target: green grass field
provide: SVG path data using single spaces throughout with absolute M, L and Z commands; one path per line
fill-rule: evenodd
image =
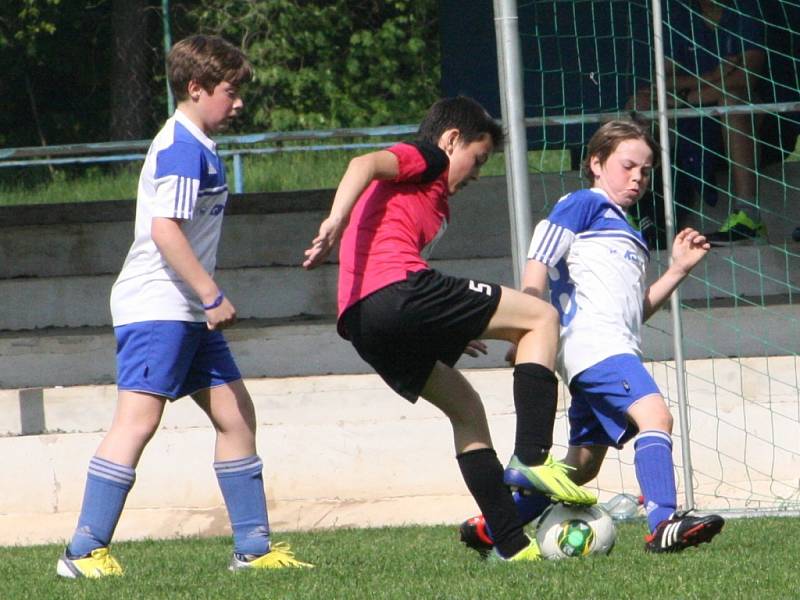
M 274 535 L 276 539 L 290 541 L 299 558 L 316 564 L 316 569 L 231 573 L 226 569 L 231 543 L 225 538 L 117 543 L 112 549 L 126 571 L 125 577 L 100 580 L 61 580 L 55 576 L 55 564 L 62 547 L 54 546 L 0 548 L 1 599 L 91 598 L 116 599 L 254 599 L 466 599 L 511 598 L 561 599 L 722 599 L 767 598 L 771 600 L 798 597 L 797 557 L 800 552 L 800 518 L 757 518 L 730 520 L 713 543 L 673 555 L 652 555 L 642 552 L 643 523 L 620 524 L 617 545 L 610 556 L 524 564 L 489 564 L 457 542 L 456 527 L 417 527 L 370 529 L 346 529 Z

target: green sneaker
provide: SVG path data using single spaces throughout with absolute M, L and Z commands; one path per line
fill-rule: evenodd
M 596 504 L 597 498 L 593 493 L 575 484 L 568 476 L 568 471 L 574 468 L 554 459 L 549 454 L 544 464 L 535 466 L 524 465 L 514 454 L 504 472 L 504 483 L 513 488 L 539 491 L 555 500 L 569 504 L 586 505 Z
M 740 210 L 730 214 L 718 231 L 704 235 L 711 244 L 716 246 L 725 245 L 741 242 L 765 243 L 767 240 L 767 229 L 764 224 L 749 217 L 745 211 Z
M 537 542 L 535 539 L 529 538 L 529 545 L 518 552 L 514 555 L 508 558 L 501 556 L 497 551 L 496 547 L 488 554 L 487 561 L 492 563 L 511 562 L 539 561 L 543 559 Z

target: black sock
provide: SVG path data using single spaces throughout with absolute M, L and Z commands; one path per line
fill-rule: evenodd
M 464 479 L 470 492 L 475 499 L 491 531 L 498 552 L 504 557 L 510 557 L 526 547 L 530 543 L 523 531 L 523 525 L 518 514 L 512 495 L 503 482 L 503 468 L 492 448 L 486 448 L 462 453 L 456 457 Z
M 521 363 L 514 367 L 514 402 L 517 419 L 514 454 L 526 465 L 538 465 L 544 463 L 552 445 L 553 433 L 557 404 L 557 379 L 551 370 L 539 364 L 533 363 Z

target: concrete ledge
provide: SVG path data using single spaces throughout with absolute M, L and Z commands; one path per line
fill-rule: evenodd
M 369 367 L 357 355 L 353 348 L 336 334 L 333 318 L 326 317 L 298 319 L 247 319 L 225 333 L 242 372 L 246 378 L 338 374 L 355 374 L 369 372 Z M 110 327 L 80 328 L 14 332 L 0 332 L 0 357 L 4 366 L 0 372 L 0 389 L 107 384 L 115 382 L 115 341 Z M 800 334 L 800 322 L 795 305 L 782 304 L 771 306 L 694 307 L 683 310 L 683 348 L 685 358 L 728 357 L 783 355 L 795 352 Z M 671 360 L 674 356 L 671 314 L 663 309 L 646 324 L 643 339 L 643 355 L 649 360 Z M 478 359 L 463 357 L 458 365 L 464 368 L 483 368 L 504 367 L 505 343 L 489 341 L 489 355 Z M 502 270 L 510 267 L 506 261 L 498 261 L 494 275 L 502 275 Z M 452 270 L 475 268 L 474 260 Z
M 418 523 L 456 523 L 476 510 L 455 466 L 449 423 L 424 400 L 413 406 L 394 395 L 376 375 L 248 379 L 259 419 L 258 446 L 265 463 L 265 480 L 274 530 Z M 764 359 L 693 361 L 689 363 L 690 424 L 697 503 L 704 508 L 774 507 L 800 504 L 800 492 L 796 477 L 800 463 L 797 372 L 800 364 L 795 356 Z M 0 453 L 8 458 L 0 476 L 0 545 L 60 542 L 71 536 L 81 501 L 87 464 L 111 419 L 116 396 L 112 385 L 41 390 L 40 394 L 47 433 L 21 436 L 19 401 L 26 392 L 0 392 L 0 417 L 5 436 L 0 438 Z M 212 469 L 214 435 L 200 410 L 187 398 L 168 406 L 160 431 L 148 447 L 137 470 L 137 483 L 131 494 L 116 539 L 186 535 L 217 535 L 229 533 L 227 519 Z M 513 443 L 514 418 L 510 369 L 465 370 L 465 374 L 483 397 L 499 456 L 506 461 Z M 620 491 L 637 492 L 631 447 L 619 452 L 611 450 L 596 485 L 603 500 Z M 650 367 L 662 390 L 670 397 L 676 388 L 672 363 L 657 363 Z M 562 389 L 555 437 L 559 455 L 566 444 L 565 393 Z M 674 449 L 681 494 L 682 476 L 678 430 Z
M 108 294 L 132 239 L 133 202 L 122 201 L 40 207 L 0 208 L 0 293 L 9 309 L 0 314 L 0 331 L 61 327 L 104 326 L 109 324 Z M 231 198 L 218 257 L 218 278 L 244 317 L 265 319 L 335 314 L 335 267 L 305 274 L 299 267 L 305 250 L 330 204 L 331 189 L 305 192 L 243 195 Z M 686 298 L 759 297 L 795 293 L 800 289 L 800 244 L 788 240 L 792 229 L 800 222 L 800 202 L 789 202 L 786 189 L 768 181 L 764 185 L 764 208 L 774 245 L 715 250 L 698 275 L 705 279 L 689 281 L 683 290 Z M 442 270 L 512 285 L 510 227 L 504 178 L 492 177 L 475 182 L 452 200 L 452 223 L 435 252 L 435 265 Z M 531 175 L 533 223 L 541 219 L 560 196 L 581 186 L 577 173 Z M 722 200 L 716 208 L 704 208 L 691 218 L 697 227 L 712 227 L 726 215 Z M 783 165 L 786 173 L 771 173 L 777 180 L 800 181 L 800 163 Z M 651 278 L 667 265 L 666 255 L 654 253 Z

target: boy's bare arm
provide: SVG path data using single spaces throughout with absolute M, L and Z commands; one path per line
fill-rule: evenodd
M 548 290 L 547 278 L 548 268 L 545 264 L 537 260 L 528 260 L 523 273 L 521 284 L 521 290 L 525 293 L 539 298 L 549 303 L 547 294 Z M 511 364 L 515 364 L 516 345 L 512 344 L 506 353 L 505 360 Z
M 678 233 L 673 243 L 672 254 L 672 261 L 666 272 L 645 291 L 643 321 L 649 319 L 664 303 L 678 286 L 688 275 L 691 271 L 706 255 L 710 249 L 710 245 L 702 234 L 691 228 L 686 228 Z
M 395 178 L 399 171 L 398 158 L 389 151 L 381 150 L 356 157 L 351 160 L 337 188 L 330 214 L 321 224 L 318 235 L 314 239 L 310 248 L 305 251 L 306 260 L 302 263 L 304 268 L 311 269 L 322 263 L 339 239 L 347 224 L 352 210 L 360 196 L 373 180 L 386 180 Z
M 537 297 L 548 302 L 547 293 L 547 277 L 548 269 L 546 265 L 538 260 L 528 260 L 523 275 L 521 287 L 523 292 Z
M 181 228 L 180 221 L 176 219 L 161 217 L 154 217 L 151 224 L 151 237 L 165 260 L 181 279 L 187 283 L 197 295 L 204 306 L 214 304 L 221 292 L 211 276 L 206 271 L 197 258 Z M 227 298 L 223 297 L 219 305 L 211 309 L 206 310 L 207 321 L 209 329 L 223 328 L 234 323 L 236 318 L 236 312 L 234 307 Z

